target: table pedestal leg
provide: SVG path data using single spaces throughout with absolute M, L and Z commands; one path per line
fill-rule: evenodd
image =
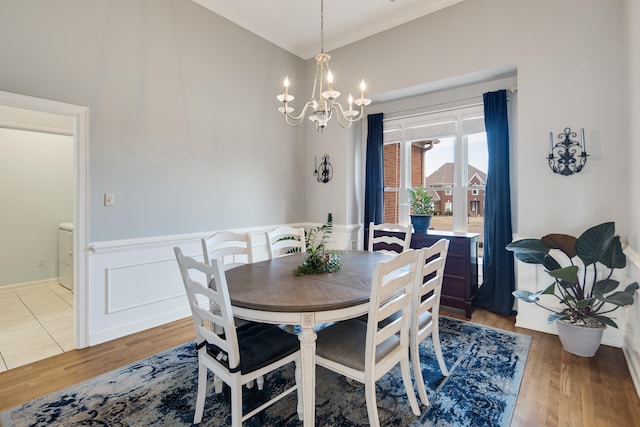
M 313 328 L 315 324 L 314 313 L 305 313 L 302 317 L 302 330 L 298 337 L 299 337 L 301 349 L 302 381 L 302 388 L 303 402 L 298 402 L 298 413 L 303 421 L 304 427 L 315 426 L 315 360 L 316 340 L 317 336 Z

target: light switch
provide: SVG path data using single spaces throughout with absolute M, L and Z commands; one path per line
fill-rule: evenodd
M 115 205 L 115 201 L 114 194 L 112 193 L 105 193 L 104 196 L 104 206 L 112 207 Z

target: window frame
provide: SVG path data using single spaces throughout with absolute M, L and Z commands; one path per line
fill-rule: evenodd
M 465 131 L 465 120 L 469 120 L 472 128 L 479 124 L 471 121 L 482 118 L 482 129 L 484 133 L 484 108 L 482 103 L 478 104 L 422 114 L 403 118 L 392 118 L 383 120 L 384 145 L 399 143 L 400 163 L 399 167 L 400 177 L 400 187 L 384 187 L 383 192 L 397 192 L 398 198 L 398 223 L 405 225 L 410 223 L 408 199 L 408 189 L 411 185 L 411 147 L 413 143 L 433 138 L 455 137 L 453 158 L 454 168 L 453 187 L 444 187 L 446 193 L 451 192 L 453 197 L 453 232 L 467 232 L 468 194 L 471 189 L 468 182 L 468 167 L 462 167 L 458 165 L 468 165 L 468 136 L 481 132 Z M 441 134 L 431 134 L 427 137 L 420 137 L 420 128 L 431 126 L 435 128 L 441 123 L 445 123 L 455 118 L 455 134 L 450 133 L 451 126 Z M 421 184 L 425 184 L 423 175 Z M 448 128 L 443 125 L 442 129 Z

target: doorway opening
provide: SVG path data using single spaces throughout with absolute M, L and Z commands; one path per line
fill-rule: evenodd
M 0 91 L 0 111 L 16 111 L 25 115 L 12 123 L 5 118 L 5 123 L 0 116 L 0 127 L 22 130 L 43 135 L 49 134 L 53 137 L 67 133 L 67 139 L 72 138 L 72 146 L 69 150 L 73 157 L 72 165 L 73 170 L 69 179 L 73 181 L 73 215 L 64 222 L 70 222 L 74 229 L 71 238 L 72 253 L 68 261 L 71 265 L 73 286 L 72 291 L 73 311 L 73 330 L 72 348 L 82 348 L 87 346 L 87 329 L 88 291 L 86 282 L 87 272 L 87 220 L 86 216 L 87 206 L 88 107 L 80 106 Z M 37 267 L 45 267 L 50 263 L 59 261 L 57 255 L 55 259 L 36 259 Z M 57 131 L 56 126 L 65 121 L 54 120 L 47 122 L 47 118 L 54 119 L 65 118 L 69 129 L 65 131 Z M 34 152 L 33 156 L 41 156 L 45 153 Z M 44 284 L 54 289 L 56 283 L 50 285 Z M 8 287 L 2 286 L 0 291 L 8 289 Z M 26 117 L 33 118 L 30 123 Z M 68 280 L 61 280 L 68 284 Z M 8 116 L 14 118 L 19 116 Z

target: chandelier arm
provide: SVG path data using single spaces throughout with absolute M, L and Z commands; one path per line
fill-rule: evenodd
M 332 104 L 332 108 L 339 110 L 339 114 L 337 115 L 339 123 L 341 119 L 350 126 L 352 122 L 353 123 L 361 120 L 365 108 L 361 106 L 359 113 L 352 118 L 348 117 L 340 103 L 333 101 Z
M 305 104 L 300 113 L 297 117 L 287 112 L 284 113 L 286 117 L 287 121 L 288 124 L 290 120 L 292 120 L 299 123 L 303 120 L 306 114 L 308 109 L 313 108 L 314 100 L 312 99 Z M 286 104 L 285 107 L 286 109 Z

